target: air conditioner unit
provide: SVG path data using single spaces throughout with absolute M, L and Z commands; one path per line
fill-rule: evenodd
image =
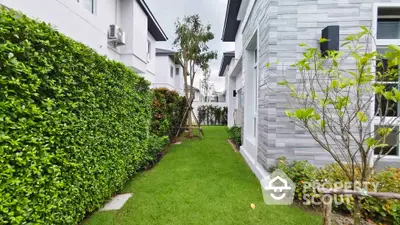
M 117 46 L 125 45 L 125 32 L 120 28 L 116 25 L 110 25 L 108 36 L 109 42 L 113 42 L 117 48 Z

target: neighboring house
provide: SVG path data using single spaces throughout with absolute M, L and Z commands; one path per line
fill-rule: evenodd
M 225 82 L 226 94 L 225 96 L 228 107 L 228 127 L 237 126 L 243 126 L 243 110 L 244 112 L 243 90 L 244 82 L 242 74 L 242 58 L 241 54 L 235 54 L 235 50 L 230 52 L 224 52 L 219 74 L 220 77 L 226 77 Z
M 90 47 L 99 53 L 106 56 L 111 59 L 122 62 L 127 66 L 134 70 L 151 82 L 154 82 L 156 70 L 155 47 L 156 41 L 166 41 L 167 37 L 147 5 L 144 0 L 0 0 L 0 4 L 13 9 L 20 11 L 30 17 L 49 23 L 59 31 L 77 41 L 81 42 Z M 118 40 L 109 38 L 111 24 L 121 29 L 115 29 L 115 34 L 119 36 Z M 125 36 L 121 35 L 124 31 Z
M 211 102 L 218 102 L 222 103 L 226 102 L 226 101 L 225 97 L 226 98 L 225 94 L 226 96 L 226 91 L 222 91 L 224 92 L 214 92 L 216 93 L 212 96 L 211 97 Z
M 204 99 L 200 91 L 201 90 L 195 87 L 193 87 L 193 92 L 194 100 L 192 101 L 197 102 L 203 102 L 204 100 Z M 190 88 L 188 85 L 188 89 L 190 90 Z
M 175 57 L 176 52 L 169 50 L 162 49 L 156 48 L 156 64 L 157 64 L 155 81 L 153 82 L 152 87 L 162 87 L 177 91 L 180 95 L 184 95 L 184 87 L 183 72 L 183 68 L 179 60 L 176 60 Z
M 266 170 L 275 164 L 277 158 L 284 156 L 290 161 L 295 160 L 307 160 L 319 167 L 333 162 L 332 157 L 320 147 L 306 131 L 297 127 L 287 117 L 285 112 L 287 108 L 286 97 L 278 94 L 276 83 L 281 80 L 284 67 L 276 66 L 266 67 L 267 62 L 273 64 L 278 60 L 283 65 L 289 66 L 301 58 L 302 48 L 298 46 L 301 42 L 316 47 L 320 39 L 322 29 L 331 25 L 339 25 L 341 45 L 348 34 L 360 32 L 360 24 L 372 28 L 372 32 L 377 38 L 377 49 L 384 52 L 388 44 L 400 44 L 400 0 L 354 0 L 338 1 L 316 0 L 229 0 L 228 3 L 222 40 L 226 42 L 235 42 L 235 55 L 229 54 L 224 55 L 227 59 L 226 67 L 222 67 L 221 74 L 227 77 L 227 88 L 229 109 L 235 109 L 234 103 L 240 102 L 240 93 L 233 97 L 233 91 L 244 93 L 243 142 L 241 153 L 260 180 L 267 175 Z M 400 157 L 398 147 L 394 154 L 383 159 L 377 168 L 388 166 L 400 167 Z M 233 116 L 230 110 L 229 115 L 229 125 L 233 124 Z M 393 142 L 386 143 L 392 145 L 398 141 L 400 137 L 396 134 Z M 296 76 L 296 71 L 292 70 L 286 76 Z

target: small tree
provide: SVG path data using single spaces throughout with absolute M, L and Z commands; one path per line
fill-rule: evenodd
M 341 48 L 348 49 L 347 51 L 328 51 L 322 54 L 317 48 L 309 47 L 305 44 L 299 45 L 305 48 L 302 59 L 293 65 L 295 77 L 285 77 L 284 81 L 277 83 L 285 87 L 284 92 L 288 97 L 290 110 L 286 111 L 287 116 L 298 126 L 306 130 L 324 150 L 328 152 L 339 165 L 348 178 L 353 182 L 353 190 L 360 191 L 356 189 L 356 182 L 361 182 L 361 186 L 370 177 L 377 162 L 392 152 L 398 145 L 398 138 L 393 145 L 387 145 L 387 139 L 393 141 L 391 137 L 400 133 L 398 128 L 400 124 L 397 104 L 400 100 L 400 93 L 398 89 L 399 75 L 398 67 L 400 63 L 400 47 L 391 45 L 386 53 L 382 54 L 371 50 L 374 44 L 372 35 L 367 28 L 362 27 L 362 32 L 347 37 Z M 361 199 L 355 195 L 353 212 L 355 225 L 360 224 L 362 204 Z M 319 41 L 326 42 L 326 38 Z
M 204 25 L 197 14 L 190 16 L 185 16 L 181 22 L 179 18 L 175 24 L 175 31 L 176 37 L 173 44 L 177 49 L 176 57 L 183 63 L 183 71 L 185 91 L 185 96 L 189 101 L 194 98 L 193 85 L 196 73 L 200 69 L 204 71 L 209 68 L 208 62 L 217 57 L 217 53 L 209 50 L 207 43 L 214 38 L 214 34 L 211 31 L 211 24 Z M 189 137 L 192 137 L 192 109 L 190 105 L 187 119 L 187 123 L 189 127 Z
M 214 83 L 213 83 L 210 81 L 211 71 L 207 69 L 207 70 L 204 71 L 203 76 L 203 77 L 200 82 L 201 86 L 201 91 L 204 97 L 204 101 L 207 102 L 211 101 L 210 100 L 209 97 L 214 90 L 215 92 L 215 88 Z

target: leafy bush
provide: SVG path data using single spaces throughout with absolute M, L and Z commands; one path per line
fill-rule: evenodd
M 237 146 L 241 146 L 242 144 L 242 139 L 241 134 L 242 130 L 241 127 L 234 126 L 228 129 L 228 138 L 232 140 Z
M 178 129 L 182 120 L 186 107 L 186 102 L 184 98 L 180 96 L 176 91 L 172 91 L 165 88 L 157 88 L 153 90 L 153 103 L 152 110 L 153 108 L 152 127 L 152 132 L 159 136 L 168 136 L 171 142 L 176 135 L 177 131 L 182 129 Z
M 203 105 L 198 108 L 198 119 L 200 124 L 207 125 L 227 125 L 227 107 L 222 107 L 210 105 Z
M 0 134 L 0 224 L 77 224 L 87 213 L 97 209 L 126 183 L 128 178 L 151 161 L 161 146 L 146 145 L 154 141 L 148 140 L 151 117 L 151 93 L 148 87 L 149 83 L 122 64 L 108 60 L 91 49 L 59 33 L 46 24 L 34 21 L 21 14 L 0 7 L 0 124 L 2 128 Z
M 295 193 L 298 200 L 303 200 L 303 195 L 306 194 L 310 194 L 312 195 L 316 193 L 311 193 L 311 189 L 309 193 L 304 193 L 302 184 L 305 182 L 310 182 L 316 179 L 317 175 L 318 169 L 313 166 L 312 164 L 307 161 L 294 161 L 290 164 L 287 162 L 285 157 L 281 157 L 283 158 L 279 158 L 276 166 L 269 169 L 272 173 L 275 169 L 279 169 L 285 173 L 296 185 L 296 189 Z
M 366 198 L 363 204 L 365 210 L 367 215 L 379 221 L 396 224 L 400 224 L 400 200 L 388 199 Z M 389 192 L 400 193 L 400 168 L 387 168 L 387 169 L 378 173 L 372 178 L 371 182 L 377 182 L 380 184 L 378 188 L 378 192 Z
M 169 143 L 169 139 L 167 136 L 159 137 L 155 135 L 150 135 L 150 136 L 147 140 L 147 150 L 145 156 L 145 164 L 143 164 L 144 169 L 153 165 L 160 160 L 164 153 L 163 151 L 165 148 Z
M 287 163 L 285 157 L 283 157 L 278 159 L 276 165 L 270 168 L 270 172 L 279 169 L 286 173 L 291 180 L 297 184 L 296 189 L 296 196 L 298 200 L 303 201 L 303 194 L 317 195 L 319 194 L 310 189 L 307 193 L 303 193 L 303 188 L 301 184 L 304 182 L 311 182 L 315 180 L 335 182 L 346 182 L 350 181 L 345 175 L 343 171 L 338 164 L 331 164 L 319 169 L 313 166 L 308 161 L 295 161 L 291 164 Z M 372 197 L 363 198 L 363 208 L 365 216 L 376 221 L 391 224 L 400 224 L 400 201 L 391 199 L 380 199 Z M 379 183 L 378 192 L 389 192 L 400 193 L 400 168 L 387 168 L 387 169 L 373 174 L 369 182 Z M 334 205 L 333 206 L 335 210 L 340 211 L 351 212 L 354 204 L 353 198 L 349 202 L 345 201 L 344 204 L 338 206 Z M 356 171 L 356 176 L 360 177 L 359 171 Z

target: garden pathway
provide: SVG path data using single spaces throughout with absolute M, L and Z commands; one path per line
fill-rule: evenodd
M 201 225 L 212 224 L 272 224 L 280 225 L 293 224 L 321 224 L 321 217 L 312 213 L 304 211 L 298 208 L 286 206 L 268 206 L 264 204 L 259 183 L 239 153 L 235 152 L 227 141 L 226 127 L 204 127 L 205 139 L 201 140 L 186 140 L 180 145 L 173 145 L 168 153 L 154 169 L 140 174 L 127 184 L 122 193 L 133 193 L 133 197 L 119 211 L 103 211 L 95 213 L 82 224 L 92 225 L 173 224 L 197 224 Z M 255 210 L 250 207 L 251 203 L 256 205 Z

